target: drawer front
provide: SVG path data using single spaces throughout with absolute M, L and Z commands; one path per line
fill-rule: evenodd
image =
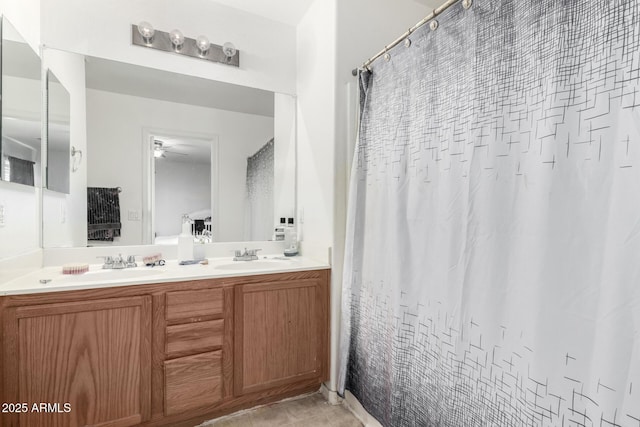
M 167 327 L 166 342 L 166 352 L 168 357 L 172 357 L 214 350 L 222 346 L 223 342 L 224 324 L 224 320 L 215 320 L 203 322 L 176 325 Z
M 165 362 L 165 415 L 172 415 L 207 406 L 211 406 L 222 400 L 222 371 L 221 367 L 222 357 L 222 351 L 216 351 L 172 360 Z
M 223 292 L 221 288 L 216 289 L 210 289 L 191 291 L 176 291 L 167 293 L 166 308 L 166 319 L 170 321 L 217 315 L 222 315 L 223 311 Z

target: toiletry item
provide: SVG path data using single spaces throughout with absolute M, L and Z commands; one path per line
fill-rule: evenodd
M 282 217 L 280 219 L 280 224 L 276 225 L 274 234 L 273 239 L 275 241 L 284 241 L 285 239 L 286 218 Z
M 194 249 L 193 254 L 193 259 L 196 260 L 203 260 L 205 257 L 205 244 L 200 241 L 193 245 Z
M 143 257 L 143 261 L 144 265 L 151 267 L 158 265 L 162 266 L 165 265 L 165 260 L 161 258 L 163 257 L 161 253 L 158 253 L 146 256 Z
M 187 261 L 194 260 L 194 239 L 191 233 L 191 221 L 188 215 L 184 214 L 182 220 L 182 233 L 178 237 L 178 245 L 177 258 L 179 262 L 183 261 Z
M 184 260 L 179 262 L 179 265 L 191 265 L 200 264 L 201 262 L 201 260 Z
M 162 259 L 162 255 L 160 253 L 156 253 L 151 255 L 143 256 L 143 262 L 145 265 L 154 264 L 158 261 Z
M 298 249 L 297 234 L 293 218 L 288 218 L 288 222 L 287 226 L 285 230 L 285 245 L 284 256 L 294 256 L 298 254 Z
M 181 234 L 185 235 L 186 234 L 191 235 L 191 221 L 188 215 L 184 214 L 182 218 L 182 230 Z
M 79 263 L 81 264 L 67 264 L 63 265 L 62 270 L 62 274 L 73 275 L 83 274 L 87 272 L 89 269 L 89 265 L 87 264 L 83 264 Z

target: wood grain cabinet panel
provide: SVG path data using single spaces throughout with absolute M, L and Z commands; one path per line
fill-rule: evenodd
M 181 355 L 185 355 L 214 350 L 222 346 L 223 342 L 224 326 L 224 320 L 214 320 L 210 321 L 184 324 L 180 325 L 168 326 L 166 339 L 167 351 L 167 357 L 176 357 Z
M 222 351 L 216 351 L 172 360 L 165 362 L 165 415 L 171 415 L 176 414 L 215 404 L 222 400 Z
M 189 319 L 209 316 L 222 315 L 223 311 L 223 292 L 221 288 L 208 289 L 189 291 L 181 291 L 167 292 L 166 313 L 166 318 L 168 321 Z
M 314 279 L 307 279 L 290 282 L 244 285 L 236 287 L 235 306 L 235 326 L 234 387 L 236 395 L 244 394 L 322 376 L 325 362 L 327 310 L 324 282 Z
M 19 390 L 19 402 L 70 404 L 70 413 L 42 413 L 32 412 L 20 415 L 20 427 L 63 426 L 79 426 L 122 427 L 136 425 L 150 418 L 151 338 L 151 297 L 129 298 L 55 304 L 18 308 L 15 312 L 17 320 L 17 331 L 8 331 L 17 334 L 17 350 Z

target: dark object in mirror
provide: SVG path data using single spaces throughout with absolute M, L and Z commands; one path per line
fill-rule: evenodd
M 70 135 L 70 94 L 51 71 L 47 70 L 47 177 L 47 189 L 62 193 L 70 193 L 71 156 Z
M 0 152 L 0 180 L 31 186 L 40 186 L 41 129 L 41 64 L 39 56 L 21 36 L 6 18 L 2 16 L 1 27 L 2 37 L 1 54 L 2 75 L 0 88 L 2 101 L 1 105 L 2 117 L 0 131 L 1 135 Z

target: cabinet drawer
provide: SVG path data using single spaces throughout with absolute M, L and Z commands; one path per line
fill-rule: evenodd
M 209 289 L 193 291 L 183 291 L 167 292 L 166 303 L 166 320 L 172 320 L 187 319 L 206 316 L 219 315 L 223 314 L 223 292 L 221 288 L 216 289 Z
M 173 357 L 181 355 L 210 351 L 222 346 L 224 329 L 224 320 L 215 320 L 203 322 L 176 325 L 167 327 L 166 342 L 166 352 L 168 357 Z
M 171 415 L 185 412 L 194 409 L 213 405 L 222 399 L 222 371 L 221 367 L 222 351 L 217 351 L 172 360 L 164 362 L 165 372 L 165 415 Z

